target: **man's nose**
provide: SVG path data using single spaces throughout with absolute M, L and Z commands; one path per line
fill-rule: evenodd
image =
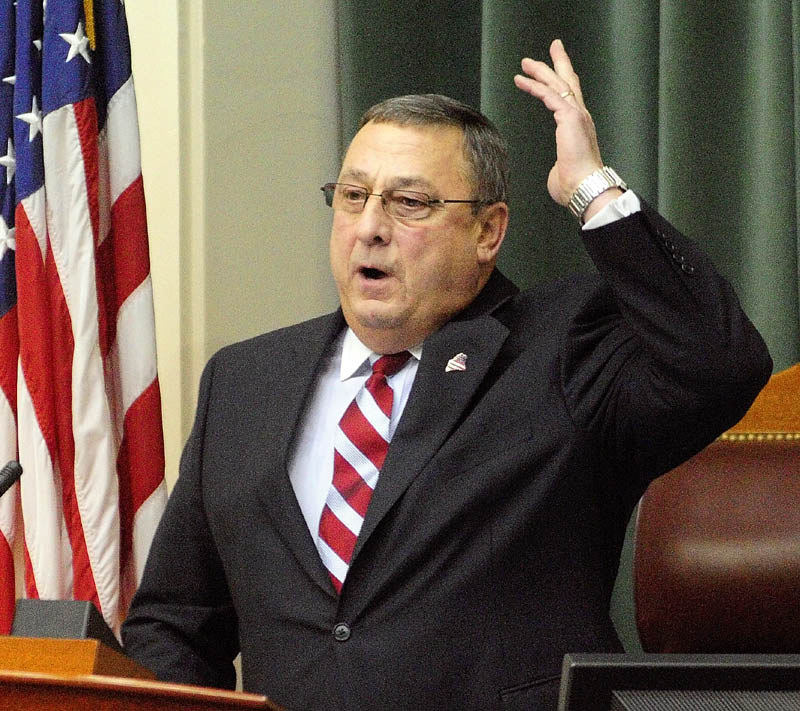
M 357 227 L 357 235 L 359 239 L 370 242 L 377 241 L 389 241 L 391 232 L 391 218 L 385 211 L 383 207 L 382 199 L 380 195 L 369 195 L 366 201 L 363 210 L 358 214 Z

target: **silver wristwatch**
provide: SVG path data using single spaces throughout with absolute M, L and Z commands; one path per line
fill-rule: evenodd
M 579 221 L 583 224 L 583 214 L 592 200 L 607 190 L 616 187 L 627 190 L 627 185 L 612 168 L 605 166 L 603 168 L 592 173 L 583 180 L 573 194 L 568 204 L 568 208 Z

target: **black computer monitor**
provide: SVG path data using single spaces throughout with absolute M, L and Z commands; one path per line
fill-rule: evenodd
M 689 654 L 566 654 L 563 664 L 558 711 L 800 711 L 800 655 L 756 654 L 749 655 Z

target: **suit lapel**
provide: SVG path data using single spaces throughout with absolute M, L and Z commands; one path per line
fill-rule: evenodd
M 516 292 L 516 288 L 498 273 L 489 283 L 480 296 L 458 319 L 451 321 L 425 341 L 419 368 L 404 413 L 393 438 L 354 551 L 354 559 L 380 521 L 458 425 L 508 335 L 508 329 L 488 313 Z M 462 353 L 466 355 L 465 370 L 446 370 L 450 358 Z
M 329 348 L 345 324 L 340 311 L 309 323 L 309 328 L 298 331 L 285 355 L 288 368 L 283 377 L 275 377 L 274 364 L 263 363 L 264 377 L 273 384 L 272 402 L 279 403 L 272 414 L 266 414 L 263 428 L 254 445 L 255 456 L 260 456 L 262 462 L 265 453 L 278 453 L 268 465 L 263 485 L 258 488 L 260 497 L 275 527 L 296 559 L 313 581 L 334 595 L 334 591 L 299 506 L 288 474 L 288 456 L 307 401 L 313 391 L 314 379 Z

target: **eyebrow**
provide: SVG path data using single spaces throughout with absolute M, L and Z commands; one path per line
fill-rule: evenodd
M 436 190 L 435 186 L 428 180 L 420 176 L 415 176 L 406 176 L 398 177 L 390 181 L 391 189 L 400 189 L 415 188 L 431 192 Z M 340 181 L 349 179 L 359 181 L 365 183 L 369 183 L 369 177 L 366 172 L 358 169 L 348 169 L 339 175 Z
M 349 179 L 358 180 L 362 182 L 367 182 L 367 174 L 363 171 L 355 169 L 349 169 L 339 174 L 339 180 L 345 179 Z

